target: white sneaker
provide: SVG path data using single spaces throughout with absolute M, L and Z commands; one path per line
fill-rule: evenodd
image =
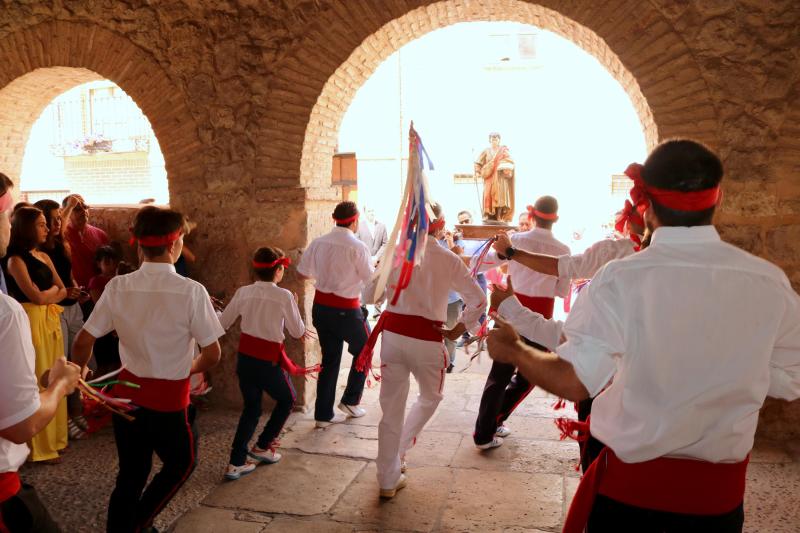
M 486 450 L 498 447 L 503 444 L 503 439 L 498 437 L 494 437 L 493 440 L 488 443 L 478 445 L 477 443 L 476 448 L 480 450 Z
M 389 499 L 394 497 L 398 491 L 407 486 L 407 477 L 402 473 L 398 481 L 394 488 L 388 489 L 380 489 L 379 493 L 381 498 Z
M 353 406 L 345 404 L 341 401 L 338 405 L 338 408 L 342 411 L 348 416 L 354 418 L 358 418 L 362 417 L 366 415 L 366 410 L 358 406 Z
M 248 453 L 250 457 L 262 463 L 273 464 L 279 462 L 283 456 L 281 454 L 271 449 L 264 450 L 257 447 L 258 446 L 253 446 Z
M 237 480 L 241 477 L 250 473 L 254 471 L 256 467 L 256 464 L 251 462 L 246 462 L 245 464 L 240 466 L 236 466 L 229 464 L 224 475 L 225 478 L 229 480 Z
M 315 424 L 316 428 L 326 428 L 334 424 L 346 422 L 346 416 L 341 414 L 335 414 L 329 421 L 325 421 L 317 420 Z
M 512 432 L 511 429 L 506 426 L 502 425 L 498 427 L 496 431 L 495 436 L 499 437 L 504 438 L 508 437 Z

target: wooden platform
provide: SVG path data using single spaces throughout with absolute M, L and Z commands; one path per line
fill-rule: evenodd
M 462 233 L 464 239 L 475 240 L 485 240 L 494 236 L 499 233 L 511 230 L 518 231 L 517 227 L 504 224 L 482 224 L 480 225 L 464 224 L 455 225 L 456 230 Z

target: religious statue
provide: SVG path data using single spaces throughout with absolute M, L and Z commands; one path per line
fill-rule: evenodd
M 500 144 L 500 133 L 492 132 L 489 136 L 490 146 L 483 150 L 475 163 L 475 176 L 483 179 L 484 185 L 482 204 L 483 218 L 484 222 L 498 222 L 507 223 L 512 220 L 514 213 L 514 188 L 515 166 L 507 147 Z

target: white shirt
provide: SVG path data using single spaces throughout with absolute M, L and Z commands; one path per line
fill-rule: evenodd
M 173 265 L 165 263 L 144 262 L 138 270 L 132 273 L 114 277 L 108 284 L 83 328 L 94 337 L 100 337 L 116 329 L 119 339 L 120 362 L 131 372 L 138 377 L 178 380 L 188 377 L 198 344 L 202 347 L 210 345 L 225 333 L 215 313 L 206 289 L 197 282 L 177 274 Z
M 542 315 L 523 306 L 516 297 L 512 296 L 503 301 L 497 309 L 498 314 L 511 325 L 520 335 L 545 347 L 553 352 L 561 342 L 563 322 L 559 320 L 547 319 Z
M 226 330 L 233 324 L 238 316 L 242 316 L 241 325 L 241 332 L 249 335 L 273 342 L 283 342 L 285 337 L 283 332 L 284 326 L 288 329 L 290 335 L 295 338 L 301 338 L 306 330 L 300 315 L 298 307 L 293 295 L 290 291 L 277 286 L 274 282 L 256 281 L 256 282 L 238 289 L 220 317 L 220 322 Z
M 370 263 L 371 255 L 365 244 L 358 239 L 353 232 L 346 228 L 336 226 L 327 234 L 313 240 L 302 255 L 296 270 L 303 276 L 315 279 L 315 288 L 322 292 L 334 294 L 343 298 L 359 298 L 363 286 L 370 278 L 374 270 Z
M 22 306 L 10 297 L 0 293 L 0 369 L 0 429 L 5 429 L 20 423 L 36 413 L 41 406 L 38 384 L 35 372 L 35 351 L 32 343 L 30 322 Z M 17 471 L 27 458 L 29 451 L 27 444 L 19 444 L 0 438 L 0 473 Z
M 570 278 L 561 278 L 540 273 L 511 260 L 508 266 L 508 274 L 512 279 L 515 292 L 529 297 L 565 297 L 569 291 L 570 283 Z M 526 252 L 556 256 L 569 255 L 570 251 L 569 247 L 557 240 L 549 229 L 535 228 L 528 231 L 511 234 L 510 238 L 513 246 Z M 491 249 L 486 258 L 486 263 L 481 266 L 481 271 L 496 267 L 506 262 L 498 258 L 495 250 Z
M 558 269 L 559 277 L 573 280 L 578 279 L 591 279 L 599 269 L 611 260 L 624 258 L 635 253 L 635 243 L 629 239 L 606 239 L 597 242 L 592 245 L 581 254 L 569 255 L 562 255 L 558 257 Z
M 657 229 L 647 250 L 605 265 L 583 292 L 563 326 L 567 342 L 556 348 L 557 355 L 572 363 L 577 375 L 591 395 L 599 393 L 613 375 L 613 383 L 595 399 L 592 409 L 591 432 L 626 462 L 640 462 L 663 456 L 689 457 L 714 462 L 740 462 L 751 450 L 760 407 L 767 395 L 789 400 L 800 398 L 800 299 L 779 267 L 721 241 L 713 226 L 692 227 L 664 227 Z
M 479 319 L 486 309 L 486 296 L 460 258 L 450 251 L 438 245 L 435 237 L 427 236 L 425 254 L 420 264 L 414 268 L 408 287 L 401 292 L 396 305 L 387 305 L 387 310 L 401 314 L 421 316 L 433 321 L 446 322 L 449 290 L 459 292 L 466 306 L 458 320 L 471 331 L 476 331 L 479 327 Z M 399 273 L 399 269 L 394 269 L 390 275 L 386 293 L 387 299 L 391 299 Z

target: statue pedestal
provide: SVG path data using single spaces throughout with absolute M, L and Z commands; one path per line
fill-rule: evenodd
M 469 240 L 486 240 L 494 236 L 499 233 L 511 230 L 518 230 L 517 227 L 508 225 L 504 223 L 498 223 L 494 224 L 483 224 L 479 225 L 467 224 L 459 224 L 455 225 L 456 230 L 462 233 L 464 239 Z

